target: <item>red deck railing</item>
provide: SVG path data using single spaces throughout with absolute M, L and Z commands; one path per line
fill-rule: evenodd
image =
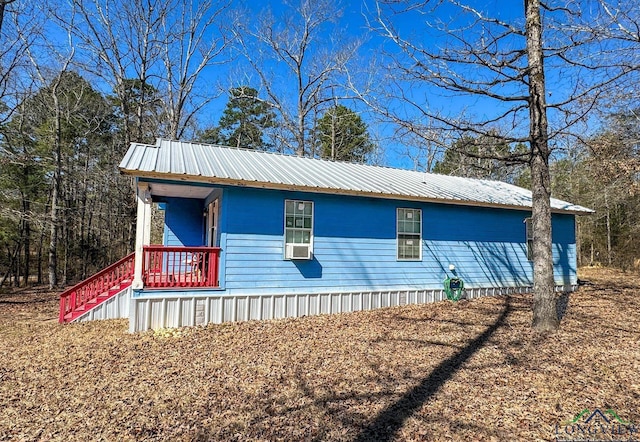
M 123 283 L 131 283 L 134 273 L 134 254 L 132 253 L 87 279 L 63 292 L 60 297 L 60 307 L 59 322 L 62 323 L 74 319 L 74 313 L 84 310 L 89 303 L 97 303 L 99 296 L 108 297 L 110 289 L 120 288 Z
M 150 288 L 206 287 L 219 287 L 219 267 L 220 247 L 171 247 L 158 245 L 144 246 L 143 277 L 144 286 Z
M 158 245 L 144 246 L 142 276 L 144 286 L 149 288 L 219 287 L 219 269 L 220 247 L 170 247 Z M 85 312 L 90 305 L 94 306 L 106 300 L 131 283 L 134 277 L 134 252 L 84 281 L 63 292 L 60 297 L 60 308 L 59 319 L 60 323 L 71 321 Z

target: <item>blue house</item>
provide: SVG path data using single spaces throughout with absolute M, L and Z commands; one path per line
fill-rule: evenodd
M 506 183 L 439 175 L 384 167 L 328 161 L 210 145 L 159 139 L 155 145 L 133 143 L 120 165 L 121 172 L 136 178 L 138 203 L 136 252 L 114 267 L 120 276 L 106 276 L 110 280 L 87 295 L 76 290 L 75 301 L 61 304 L 61 321 L 129 317 L 131 331 L 242 320 L 279 318 L 355 311 L 391 306 L 432 302 L 444 299 L 443 280 L 454 273 L 463 280 L 467 297 L 530 291 L 533 283 L 530 222 L 532 192 Z M 577 284 L 575 216 L 592 212 L 587 208 L 552 199 L 552 223 L 555 281 L 559 290 L 572 290 Z M 154 204 L 164 215 L 163 244 L 150 244 L 151 215 Z M 87 298 L 104 297 L 78 311 L 77 298 Z M 96 294 L 113 283 L 107 295 Z

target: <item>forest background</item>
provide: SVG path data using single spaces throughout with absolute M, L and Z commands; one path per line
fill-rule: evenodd
M 56 287 L 80 280 L 133 251 L 136 206 L 131 180 L 120 175 L 117 167 L 131 142 L 154 143 L 157 137 L 199 141 L 342 161 L 353 161 L 478 178 L 498 179 L 530 188 L 526 89 L 529 85 L 524 40 L 524 6 L 502 1 L 460 2 L 333 1 L 311 0 L 271 2 L 161 0 L 47 0 L 35 4 L 20 0 L 0 0 L 0 286 L 48 283 Z M 640 267 L 639 223 L 640 139 L 638 92 L 640 65 L 640 11 L 630 1 L 555 1 L 542 6 L 552 196 L 594 209 L 596 213 L 578 219 L 578 265 L 604 265 L 628 269 Z

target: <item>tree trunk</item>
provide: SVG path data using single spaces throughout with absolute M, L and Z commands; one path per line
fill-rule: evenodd
M 2 26 L 4 19 L 4 14 L 5 8 L 7 3 L 1 0 L 0 1 L 0 34 L 2 30 Z
M 59 216 L 59 222 L 60 226 L 59 231 L 60 237 L 63 239 L 61 248 L 59 245 L 58 249 L 62 248 L 62 266 L 61 273 L 60 270 L 60 260 L 58 257 L 58 266 L 59 272 L 62 276 L 59 282 L 63 286 L 67 284 L 68 280 L 68 274 L 71 256 L 70 255 L 70 248 L 72 241 L 70 234 L 72 230 L 68 224 L 73 221 L 67 219 L 66 213 L 67 213 L 69 206 L 69 197 L 65 196 L 63 199 L 64 205 L 60 215 Z M 59 252 L 57 256 L 61 256 Z
M 606 236 L 607 258 L 607 262 L 609 267 L 613 266 L 612 265 L 612 248 L 611 227 L 610 208 L 608 198 L 608 192 L 605 187 L 604 195 L 605 207 L 606 211 L 605 215 L 606 227 Z
M 0 35 L 1 35 L 3 20 L 4 22 L 4 17 L 6 6 L 7 5 L 14 2 L 16 0 L 0 0 Z
M 37 263 L 37 284 L 39 285 L 43 283 L 43 250 L 45 235 L 45 229 L 40 229 L 40 237 L 38 242 Z
M 20 263 L 21 252 L 23 248 L 21 242 L 19 242 L 18 245 L 18 252 L 16 256 L 14 274 L 14 281 L 13 285 L 16 287 L 20 287 L 21 285 L 21 261 Z
M 18 244 L 15 249 L 15 250 L 12 254 L 7 246 L 7 253 L 10 259 L 8 269 L 0 282 L 0 286 L 1 288 L 8 279 L 11 285 L 11 278 L 14 272 L 13 273 L 14 268 L 14 264 L 16 260 L 20 250 L 20 245 Z
M 60 197 L 62 165 L 61 132 L 61 115 L 60 106 L 57 94 L 58 92 L 58 86 L 61 80 L 61 75 L 52 89 L 52 96 L 55 114 L 54 121 L 54 132 L 53 136 L 55 165 L 53 177 L 53 185 L 51 197 L 50 226 L 49 259 L 49 289 L 52 290 L 58 285 L 57 275 L 58 265 L 57 261 L 59 216 L 58 209 L 58 202 Z
M 52 202 L 50 214 L 50 231 L 49 254 L 48 275 L 49 273 L 49 289 L 51 290 L 57 286 L 57 247 L 58 225 L 58 216 L 57 205 L 59 189 L 59 180 L 57 172 L 54 175 L 53 179 Z
M 303 110 L 302 97 L 299 97 L 298 108 L 297 131 L 296 136 L 298 145 L 296 151 L 296 155 L 300 157 L 305 156 L 305 119 L 303 114 Z
M 89 187 L 89 177 L 90 169 L 89 165 L 90 151 L 88 151 L 85 161 L 83 173 L 83 183 L 80 196 L 79 197 L 79 210 L 80 214 L 79 218 L 80 238 L 80 249 L 81 267 L 80 276 L 76 275 L 76 279 L 83 280 L 87 278 L 88 273 L 89 253 L 88 253 L 91 229 L 90 228 L 90 223 L 85 222 L 87 217 L 91 218 L 92 211 L 89 209 L 89 215 L 87 215 L 87 210 Z
M 31 268 L 30 255 L 30 244 L 31 228 L 29 218 L 28 220 L 30 209 L 30 202 L 27 198 L 23 198 L 23 214 L 22 229 L 23 239 L 24 255 L 23 272 L 24 276 L 25 286 L 29 286 L 30 266 Z
M 337 144 L 336 138 L 337 140 L 336 128 L 337 106 L 334 106 L 334 110 L 332 114 L 331 115 L 331 160 L 336 160 L 337 155 L 336 142 Z
M 529 72 L 529 98 L 532 192 L 533 252 L 534 280 L 533 328 L 537 331 L 545 333 L 556 330 L 560 324 L 557 315 L 552 253 L 551 210 L 550 199 L 551 193 L 549 164 L 548 127 L 545 96 L 545 82 L 542 43 L 542 30 L 540 14 L 540 0 L 525 0 L 526 26 L 526 35 Z

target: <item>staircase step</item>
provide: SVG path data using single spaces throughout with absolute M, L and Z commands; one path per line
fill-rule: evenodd
M 133 277 L 134 261 L 134 253 L 131 253 L 113 264 L 78 284 L 65 290 L 60 296 L 60 311 L 59 322 L 71 322 L 81 315 L 119 293 L 124 289 L 131 285 Z M 116 281 L 121 281 L 90 300 L 83 298 L 82 301 L 86 304 L 77 308 L 73 311 L 67 313 L 67 309 L 72 301 L 75 303 L 79 292 L 82 297 L 86 292 L 80 291 L 93 284 L 92 288 L 99 287 L 103 284 L 110 284 Z M 128 278 L 123 280 L 119 278 Z
M 121 282 L 118 286 L 115 286 L 97 296 L 97 297 L 87 301 L 84 305 L 80 306 L 70 313 L 66 314 L 64 318 L 64 322 L 71 322 L 91 309 L 101 304 L 111 298 L 125 289 L 131 285 L 132 280 L 126 280 Z
M 65 321 L 67 322 L 71 322 L 73 321 L 84 314 L 86 312 L 77 310 L 73 312 L 72 312 L 68 320 Z

